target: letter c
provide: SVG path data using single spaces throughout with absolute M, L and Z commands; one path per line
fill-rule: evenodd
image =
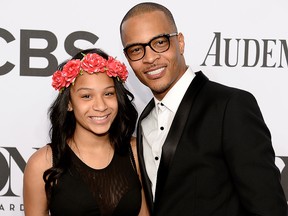
M 9 43 L 14 40 L 15 40 L 14 36 L 9 32 L 6 30 L 2 28 L 0 28 L 0 38 L 2 38 L 8 43 Z M 6 62 L 4 65 L 0 66 L 0 75 L 4 75 L 10 72 L 15 66 L 15 65 L 7 61 Z

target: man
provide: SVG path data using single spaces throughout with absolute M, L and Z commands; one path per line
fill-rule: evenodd
M 211 81 L 201 72 L 193 73 L 192 69 L 186 65 L 184 57 L 184 35 L 178 31 L 171 12 L 163 6 L 155 3 L 140 3 L 129 10 L 122 20 L 120 27 L 121 38 L 127 60 L 138 78 L 142 83 L 150 88 L 154 96 L 142 113 L 139 119 L 137 133 L 138 151 L 144 189 L 151 214 L 159 216 L 186 216 L 190 215 L 213 216 L 245 216 L 249 215 L 286 216 L 287 206 L 285 196 L 280 183 L 280 173 L 274 162 L 275 157 L 271 142 L 270 133 L 263 119 L 261 112 L 253 95 L 245 91 L 221 85 Z

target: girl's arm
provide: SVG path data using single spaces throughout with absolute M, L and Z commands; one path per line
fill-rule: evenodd
M 24 204 L 24 208 L 25 216 L 48 216 L 49 214 L 47 203 L 45 188 L 45 184 L 43 178 L 43 173 L 52 166 L 52 152 L 50 146 L 46 146 L 41 148 L 34 153 L 29 159 L 26 165 L 24 172 L 23 192 Z
M 142 183 L 140 171 L 139 167 L 138 158 L 137 150 L 136 139 L 135 137 L 132 137 L 131 141 L 131 145 L 133 153 L 135 160 L 137 170 L 139 178 L 140 178 L 140 182 Z M 142 202 L 140 211 L 138 216 L 149 216 L 149 213 L 147 205 L 146 200 L 143 189 L 143 187 L 141 191 L 142 197 Z

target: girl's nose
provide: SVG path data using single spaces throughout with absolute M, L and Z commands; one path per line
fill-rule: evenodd
M 95 99 L 92 107 L 94 109 L 92 110 L 99 111 L 105 111 L 108 107 L 106 103 L 105 102 L 102 97 L 98 97 L 100 98 Z

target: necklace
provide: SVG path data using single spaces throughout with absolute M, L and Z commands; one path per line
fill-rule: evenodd
M 69 146 L 71 149 L 82 162 L 91 167 L 96 169 L 100 169 L 104 168 L 108 166 L 112 160 L 113 156 L 113 150 L 114 150 L 111 144 L 107 144 L 108 146 L 108 150 L 105 151 L 104 149 L 96 154 L 97 155 L 93 155 L 89 154 L 93 151 L 89 151 L 89 153 L 87 154 L 83 154 L 83 151 L 80 151 L 79 146 L 74 139 L 71 142 L 71 144 Z M 105 154 L 106 156 L 101 156 Z M 98 161 L 97 159 L 98 157 Z

